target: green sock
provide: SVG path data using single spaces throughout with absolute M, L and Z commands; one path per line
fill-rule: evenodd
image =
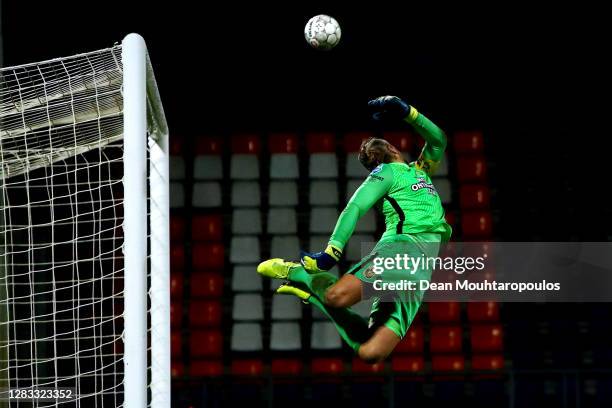
M 335 308 L 327 306 L 324 302 L 325 296 L 325 291 L 338 280 L 334 275 L 326 272 L 310 273 L 300 266 L 292 269 L 289 273 L 288 280 L 305 285 L 309 293 L 315 295 L 310 297 L 309 302 L 313 304 L 321 310 L 334 324 L 338 332 L 345 342 L 357 353 L 360 345 L 369 338 L 368 328 L 366 320 L 354 312 L 349 308 Z

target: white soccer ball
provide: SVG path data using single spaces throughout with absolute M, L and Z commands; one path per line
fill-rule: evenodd
M 341 29 L 337 21 L 330 16 L 321 14 L 313 17 L 306 24 L 304 32 L 306 41 L 315 49 L 324 50 L 329 50 L 335 47 L 339 43 L 341 36 Z

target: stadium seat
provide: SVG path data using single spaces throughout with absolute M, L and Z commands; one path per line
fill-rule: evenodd
M 483 134 L 479 131 L 462 131 L 454 134 L 453 141 L 453 145 L 455 152 L 459 154 L 470 153 L 479 153 L 484 150 L 483 141 Z
M 309 177 L 313 179 L 322 178 L 334 178 L 334 179 L 338 177 L 338 167 L 337 158 L 335 153 L 314 153 L 309 156 Z
M 183 316 L 182 299 L 178 299 L 170 303 L 170 319 L 172 328 L 180 328 L 182 322 Z
M 261 205 L 260 186 L 258 182 L 248 181 L 236 181 L 232 183 L 231 196 L 231 203 L 232 207 L 258 207 Z
M 191 294 L 192 297 L 213 298 L 218 298 L 222 296 L 223 288 L 223 277 L 220 273 L 210 272 L 202 272 L 194 271 L 191 276 L 190 280 Z
M 451 227 L 455 228 L 457 225 L 457 216 L 456 212 L 452 211 L 447 211 L 445 214 L 445 218 L 448 224 L 452 226 Z
M 271 154 L 270 159 L 270 179 L 297 179 L 299 176 L 299 169 L 297 153 L 298 151 L 298 139 L 296 134 L 290 133 L 274 134 L 269 136 L 269 150 Z
M 501 351 L 503 347 L 503 332 L 500 324 L 475 324 L 471 326 L 470 335 L 471 343 L 473 352 L 482 352 Z
M 409 353 L 418 354 L 423 352 L 424 348 L 424 332 L 422 324 L 412 324 L 409 328 L 406 334 L 402 340 L 398 344 L 395 349 L 395 353 Z
M 297 183 L 292 181 L 271 181 L 269 188 L 269 206 L 294 206 L 298 205 L 298 196 Z
M 194 269 L 203 270 L 212 270 L 210 269 L 218 270 L 223 268 L 224 264 L 225 249 L 224 244 L 220 243 L 194 242 L 192 246 L 192 264 Z M 238 237 L 233 239 L 239 239 Z
M 193 175 L 195 180 L 219 180 L 223 178 L 223 174 L 222 157 L 219 155 L 199 155 L 199 154 L 194 157 L 194 164 Z
M 484 157 L 480 156 L 466 156 L 462 157 L 459 157 L 457 161 L 458 175 L 458 179 L 460 183 L 471 182 L 478 182 L 486 179 L 487 167 Z
M 295 234 L 297 231 L 297 216 L 294 208 L 270 208 L 267 217 L 267 234 Z
M 311 338 L 311 348 L 317 350 L 332 350 L 341 348 L 341 339 L 333 323 L 316 321 L 312 323 Z
M 243 376 L 261 376 L 263 372 L 263 363 L 261 360 L 253 359 L 241 359 L 239 360 L 233 360 L 231 364 L 231 371 L 232 375 Z
M 185 372 L 184 365 L 181 361 L 172 360 L 171 365 L 171 377 L 174 378 L 182 377 L 183 376 Z
M 231 344 L 231 351 L 262 351 L 262 334 L 261 325 L 258 323 L 234 323 L 232 327 Z
M 465 360 L 463 355 L 432 355 L 432 367 L 433 371 L 443 372 L 446 371 L 463 371 L 465 367 Z
M 414 136 L 408 131 L 388 131 L 383 133 L 383 138 L 389 142 L 401 152 L 411 154 L 414 148 Z
M 260 246 L 258 237 L 245 236 L 247 237 L 233 237 L 231 241 L 230 263 L 256 263 L 260 262 Z
M 169 204 L 170 208 L 183 208 L 185 205 L 185 192 L 183 184 L 179 182 L 171 182 L 169 188 L 169 193 L 170 195 L 169 200 Z M 220 206 L 220 188 L 219 190 L 219 204 Z
M 175 272 L 171 270 L 170 279 L 170 294 L 172 299 L 178 299 L 182 298 L 183 292 L 184 283 L 183 276 L 183 272 L 181 271 Z
M 190 357 L 220 357 L 223 349 L 223 342 L 222 335 L 220 330 L 215 329 L 213 330 L 193 330 L 189 336 L 190 352 Z
M 492 221 L 490 213 L 482 211 L 470 211 L 468 212 L 463 212 L 461 219 L 461 227 L 464 238 L 489 238 L 492 233 Z
M 438 166 L 433 174 L 437 177 L 447 177 L 448 175 L 448 155 L 445 153 L 442 159 L 438 165 Z
M 365 299 L 354 305 L 350 308 L 357 314 L 365 319 L 368 319 L 370 315 L 371 311 L 372 304 L 374 300 L 375 299 L 371 298 L 369 299 Z
M 351 132 L 344 134 L 343 141 L 342 145 L 343 149 L 347 154 L 351 153 L 355 153 L 359 152 L 362 142 L 374 136 L 374 134 L 370 132 L 364 132 L 359 131 L 355 132 Z
M 351 179 L 353 178 L 358 179 L 361 183 L 368 176 L 369 172 L 358 160 L 357 153 L 347 155 L 346 162 L 346 166 L 345 173 L 346 177 Z
M 502 355 L 498 354 L 477 354 L 472 356 L 472 370 L 499 370 L 504 368 L 504 359 Z
M 275 257 L 282 258 L 288 260 L 295 260 L 299 255 L 300 248 L 299 241 L 297 236 L 273 236 L 271 240 L 270 248 L 270 256 Z
M 256 273 L 256 265 L 239 265 L 234 267 L 232 277 L 231 285 L 232 291 L 239 292 L 257 291 L 256 292 L 262 291 L 262 276 Z
M 300 300 L 293 296 L 272 296 L 272 302 L 271 315 L 272 319 L 277 320 L 294 320 L 301 319 L 302 315 L 302 304 Z
M 499 304 L 495 302 L 470 302 L 467 304 L 467 308 L 468 320 L 471 322 L 484 322 L 499 321 Z
M 344 365 L 341 358 L 314 358 L 311 363 L 311 370 L 312 374 L 341 374 L 344 370 Z
M 370 235 L 366 235 L 354 234 L 349 241 L 345 249 L 344 253 L 346 260 L 351 261 L 357 261 L 361 260 L 364 256 L 368 255 L 373 248 L 376 243 L 376 241 L 374 237 Z
M 384 372 L 385 366 L 384 362 L 379 362 L 374 364 L 370 364 L 366 363 L 362 360 L 357 357 L 353 357 L 352 361 L 351 368 L 352 373 L 357 374 L 364 375 L 362 374 L 382 373 Z
M 219 182 L 196 182 L 193 186 L 192 206 L 196 208 L 205 208 L 218 207 L 222 205 L 222 201 L 221 186 Z
M 323 250 L 327 247 L 329 239 L 329 235 L 311 235 L 309 241 L 309 245 L 308 243 L 307 251 L 312 252 L 318 252 Z
M 261 213 L 259 209 L 234 209 L 232 216 L 232 233 L 238 235 L 246 234 L 251 235 L 257 235 L 262 233 Z
M 338 205 L 338 186 L 336 181 L 313 181 L 310 183 L 309 200 L 309 204 L 312 206 Z
M 233 320 L 248 320 L 252 321 L 257 320 L 263 320 L 263 297 L 259 294 L 236 294 L 233 299 L 232 316 Z
M 232 137 L 232 155 L 230 161 L 230 175 L 231 179 L 255 180 L 259 178 L 259 164 L 258 155 L 260 151 L 260 138 L 256 135 L 236 135 Z
M 212 377 L 221 376 L 223 373 L 223 366 L 222 361 L 218 360 L 193 360 L 190 364 L 190 375 L 196 377 Z
M 223 143 L 224 139 L 221 137 L 216 137 L 206 136 L 208 137 L 197 138 L 196 145 L 195 149 L 196 155 L 206 155 L 221 156 L 223 152 Z
M 328 234 L 332 232 L 337 220 L 338 216 L 338 210 L 333 207 L 315 207 L 311 209 L 309 230 L 311 233 Z
M 432 326 L 430 330 L 430 349 L 432 353 L 437 353 L 441 352 L 443 353 L 460 352 L 462 348 L 462 334 L 461 327 L 457 325 L 444 325 L 442 326 Z
M 172 271 L 178 272 L 184 270 L 185 263 L 185 259 L 184 246 L 179 243 L 173 243 L 170 248 L 170 266 Z
M 490 196 L 488 187 L 484 185 L 472 184 L 462 185 L 459 190 L 459 195 L 460 207 L 463 209 L 479 209 L 488 208 L 490 200 Z
M 441 201 L 444 205 L 452 202 L 452 190 L 450 181 L 446 178 L 436 177 L 432 181 L 436 190 L 437 191 Z
M 170 180 L 181 180 L 185 179 L 185 159 L 181 156 L 169 155 L 169 170 Z
M 459 322 L 460 320 L 461 307 L 459 302 L 453 302 L 430 302 L 428 305 L 428 311 L 429 319 L 431 323 L 448 323 Z
M 271 373 L 274 375 L 298 375 L 302 373 L 303 369 L 303 364 L 301 360 L 295 359 L 290 359 L 281 358 L 277 359 L 273 359 L 271 363 Z
M 171 241 L 182 242 L 185 238 L 184 234 L 185 232 L 185 220 L 183 217 L 175 215 L 171 215 L 170 220 L 170 237 Z
M 192 219 L 192 239 L 195 241 L 221 241 L 223 237 L 223 220 L 221 215 L 214 214 L 212 215 L 195 215 Z
M 366 212 L 356 224 L 354 232 L 357 233 L 364 232 L 368 233 L 373 233 L 377 231 L 376 212 L 373 210 L 369 210 L 371 211 Z
M 275 351 L 279 351 L 300 350 L 302 346 L 301 343 L 300 324 L 296 322 L 273 322 L 271 327 L 270 344 L 270 350 Z
M 397 354 L 392 356 L 391 363 L 391 367 L 394 372 L 419 372 L 424 371 L 424 359 L 422 355 L 405 355 Z
M 216 300 L 191 300 L 189 310 L 189 322 L 191 327 L 200 327 L 204 326 L 208 327 L 220 325 L 222 312 L 220 301 Z

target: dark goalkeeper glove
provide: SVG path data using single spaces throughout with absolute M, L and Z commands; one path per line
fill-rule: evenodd
M 316 272 L 327 271 L 333 268 L 337 264 L 343 252 L 338 248 L 329 244 L 326 249 L 323 251 L 315 253 L 311 253 L 302 251 L 300 253 L 300 260 L 305 269 L 312 272 Z
M 382 96 L 369 101 L 368 106 L 372 114 L 373 120 L 407 120 L 411 122 L 415 119 L 418 114 L 417 110 L 406 103 L 396 96 Z

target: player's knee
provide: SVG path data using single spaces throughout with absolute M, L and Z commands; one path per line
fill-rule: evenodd
M 351 306 L 349 293 L 346 290 L 333 286 L 326 291 L 325 296 L 325 304 L 332 307 L 337 308 L 343 308 Z
M 362 360 L 368 364 L 375 364 L 384 361 L 388 355 L 388 353 L 380 347 L 372 344 L 364 343 L 359 349 L 358 354 L 361 360 Z

